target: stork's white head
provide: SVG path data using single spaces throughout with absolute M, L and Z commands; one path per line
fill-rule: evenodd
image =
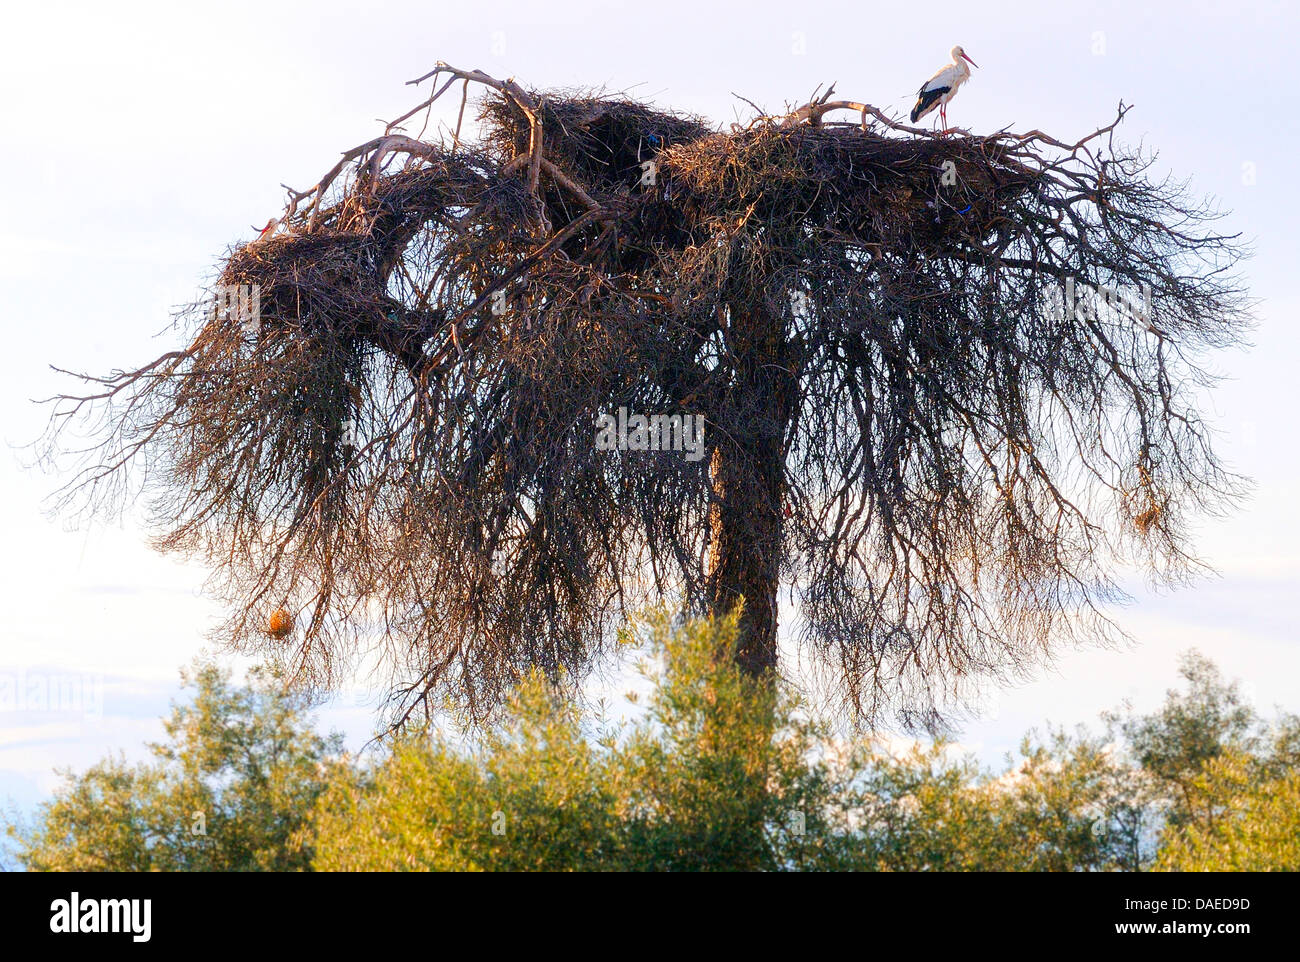
M 978 67 L 978 65 L 966 55 L 962 47 L 959 45 L 953 47 L 950 52 L 951 59 L 954 64 L 961 65 L 962 59 L 974 66 Z

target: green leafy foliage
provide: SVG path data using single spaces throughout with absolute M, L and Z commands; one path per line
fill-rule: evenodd
M 735 617 L 689 624 L 673 635 L 662 622 L 650 631 L 650 659 L 640 666 L 652 692 L 644 714 L 637 721 L 613 726 L 600 717 L 592 724 L 538 675 L 527 680 L 510 700 L 500 721 L 466 748 L 444 734 L 424 733 L 404 739 L 378 764 L 364 771 L 341 772 L 318 804 L 317 868 L 329 869 L 679 869 L 769 869 L 806 864 L 810 839 L 825 839 L 823 804 L 832 794 L 826 765 L 806 760 L 820 734 L 813 724 L 796 716 L 796 704 L 787 694 L 745 676 L 726 655 L 737 642 Z
M 1248 798 L 1247 787 L 1294 770 L 1295 719 L 1265 725 L 1205 658 L 1190 654 L 1181 668 L 1189 690 L 1170 692 L 1163 708 L 1146 717 L 1129 710 L 1109 716 L 1108 737 L 1061 730 L 1027 736 L 1002 772 L 985 771 L 943 740 L 894 752 L 882 739 L 841 740 L 784 686 L 767 687 L 737 672 L 725 654 L 736 641 L 735 620 L 692 623 L 672 634 L 661 623 L 651 637 L 652 667 L 642 666 L 649 691 L 645 714 L 620 728 L 587 730 L 582 715 L 537 677 L 525 683 L 499 723 L 470 751 L 443 736 L 409 738 L 365 772 L 346 771 L 319 804 L 316 866 L 325 869 L 578 869 L 687 870 L 1084 871 L 1137 870 L 1166 865 L 1176 844 L 1194 838 L 1204 868 L 1216 865 L 1215 840 L 1186 834 L 1207 824 L 1187 814 L 1213 805 L 1205 764 L 1230 752 L 1255 751 L 1246 782 L 1212 782 L 1222 796 Z M 1238 825 L 1219 817 L 1217 832 Z
M 40 871 L 228 871 L 308 869 L 312 854 L 307 818 L 323 785 L 323 773 L 341 748 L 338 737 L 322 738 L 308 724 L 306 701 L 282 690 L 276 678 L 254 670 L 247 685 L 235 686 L 229 674 L 209 663 L 182 673 L 184 684 L 196 691 L 191 703 L 175 706 L 164 724 L 167 741 L 149 745 L 154 761 L 130 766 L 121 758 L 103 760 L 81 775 L 63 772 L 65 783 L 54 799 L 42 806 L 33 825 L 11 824 L 7 827 L 19 865 Z
M 198 691 L 192 704 L 175 708 L 152 764 L 134 766 L 109 758 L 66 784 L 30 827 L 11 826 L 20 864 L 30 869 L 459 870 L 1052 871 L 1300 869 L 1300 719 L 1288 714 L 1266 722 L 1209 660 L 1191 653 L 1180 666 L 1185 685 L 1146 716 L 1128 707 L 1108 715 L 1104 733 L 1055 729 L 1030 733 L 1001 769 L 987 770 L 946 742 L 896 744 L 876 737 L 848 738 L 810 710 L 789 685 L 756 680 L 736 668 L 737 619 L 733 617 L 675 625 L 656 619 L 644 626 L 636 707 L 622 722 L 578 707 L 561 693 L 572 688 L 535 675 L 525 680 L 492 724 L 472 732 L 430 728 L 397 738 L 361 761 L 340 756 L 338 741 L 313 734 L 305 704 L 259 673 L 242 689 L 212 666 L 202 666 L 187 679 Z M 194 813 L 204 813 L 207 835 L 193 833 Z
M 1190 781 L 1189 792 L 1196 813 L 1177 831 L 1170 832 L 1159 853 L 1155 868 L 1171 871 L 1300 871 L 1300 773 L 1293 769 L 1277 777 L 1269 777 L 1257 758 L 1239 753 L 1221 753 Z

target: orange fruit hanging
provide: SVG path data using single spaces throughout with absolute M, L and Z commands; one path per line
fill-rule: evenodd
M 268 634 L 277 639 L 282 639 L 292 631 L 293 625 L 293 618 L 287 610 L 280 608 L 274 611 L 270 616 L 268 628 Z
M 1133 519 L 1138 527 L 1145 535 L 1150 529 L 1157 522 L 1161 513 L 1161 509 L 1157 505 L 1152 505 Z

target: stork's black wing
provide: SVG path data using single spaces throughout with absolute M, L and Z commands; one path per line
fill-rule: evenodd
M 952 89 L 948 86 L 935 87 L 928 89 L 923 85 L 918 94 L 918 99 L 912 110 L 910 117 L 912 123 L 915 123 L 932 109 L 939 99 Z

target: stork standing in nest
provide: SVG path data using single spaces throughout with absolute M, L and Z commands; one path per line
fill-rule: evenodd
M 944 66 L 922 85 L 918 92 L 918 99 L 910 114 L 911 120 L 914 124 L 937 108 L 944 127 L 944 133 L 948 132 L 946 113 L 946 105 L 955 96 L 960 85 L 970 78 L 971 73 L 967 63 L 977 67 L 979 66 L 964 53 L 962 46 L 954 46 L 950 53 L 953 62 Z

